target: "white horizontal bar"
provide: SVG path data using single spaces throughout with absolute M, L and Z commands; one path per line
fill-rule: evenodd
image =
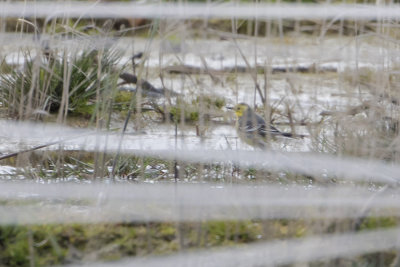
M 400 214 L 399 190 L 384 188 L 380 190 L 370 190 L 365 187 L 349 186 L 319 187 L 289 186 L 241 185 L 193 184 L 98 184 L 70 184 L 66 183 L 42 184 L 28 182 L 26 183 L 0 183 L 0 199 L 4 204 L 0 206 L 0 224 L 84 223 L 144 222 L 222 220 L 236 220 L 289 218 L 293 219 L 306 218 L 356 218 L 363 217 L 366 211 L 374 216 L 395 216 Z
M 110 267 L 140 266 L 145 267 L 161 266 L 166 267 L 194 266 L 222 267 L 227 266 L 277 266 L 296 263 L 302 263 L 320 260 L 326 260 L 341 257 L 353 257 L 369 253 L 400 249 L 400 243 L 398 239 L 400 233 L 400 228 L 386 230 L 379 230 L 357 233 L 353 233 L 322 235 L 306 238 L 298 238 L 286 240 L 281 239 L 272 241 L 242 245 L 228 248 L 223 248 L 195 251 L 192 250 L 169 256 L 164 256 L 140 258 L 128 258 L 114 262 L 98 262 L 90 264 L 85 264 L 85 266 Z
M 386 18 L 400 18 L 400 5 L 381 6 L 371 5 L 319 4 L 292 4 L 278 5 L 274 4 L 220 3 L 168 3 L 146 4 L 131 2 L 96 3 L 79 1 L 71 2 L 35 1 L 33 2 L 0 2 L 0 17 L 40 17 L 51 18 L 55 17 L 86 18 L 138 18 L 162 19 L 215 18 L 228 19 L 232 18 L 245 19 L 330 19 L 334 18 L 339 19 L 364 20 Z

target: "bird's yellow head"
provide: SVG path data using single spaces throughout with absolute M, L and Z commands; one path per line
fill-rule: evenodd
M 235 113 L 238 118 L 242 117 L 244 113 L 245 112 L 250 108 L 247 104 L 243 103 L 240 103 L 236 105 L 233 108 L 233 109 Z

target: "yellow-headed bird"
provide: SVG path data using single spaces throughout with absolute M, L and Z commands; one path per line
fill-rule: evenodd
M 267 137 L 282 136 L 289 137 L 293 137 L 293 134 L 279 131 L 278 129 L 271 125 L 267 126 L 265 120 L 260 116 L 256 114 L 252 108 L 248 105 L 244 103 L 240 103 L 230 109 L 234 111 L 237 117 L 236 126 L 237 131 L 240 138 L 248 144 L 262 148 L 266 148 L 266 141 Z

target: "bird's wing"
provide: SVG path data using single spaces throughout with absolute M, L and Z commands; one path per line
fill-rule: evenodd
M 282 134 L 278 129 L 271 125 L 270 125 L 268 130 L 265 128 L 267 128 L 264 124 L 263 126 L 260 130 L 260 134 L 264 136 L 271 135 L 280 135 Z
M 241 120 L 239 120 L 239 130 L 248 134 L 257 135 L 263 137 L 270 135 L 270 136 L 283 135 L 287 136 L 286 135 L 270 124 L 268 128 L 267 126 L 264 119 L 260 116 L 258 114 L 252 113 L 248 113 L 243 116 Z
M 239 130 L 243 132 L 249 133 L 253 133 L 260 132 L 262 125 L 258 125 L 253 123 L 249 121 L 248 120 L 245 124 L 239 125 Z
M 258 134 L 264 137 L 270 135 L 278 135 L 282 134 L 281 131 L 280 131 L 270 124 L 268 128 L 267 126 L 264 119 L 260 116 L 256 114 L 255 120 L 257 121 L 257 127 Z
M 258 133 L 264 137 L 270 135 L 280 135 L 281 133 L 278 129 L 271 125 L 270 124 L 268 128 L 267 126 L 264 119 L 258 115 L 256 115 L 257 124 L 258 126 Z
M 288 137 L 293 137 L 292 133 L 288 133 L 282 132 L 270 124 L 268 128 L 265 122 L 265 121 L 262 117 L 258 115 L 253 113 L 255 115 L 247 115 L 246 120 L 242 120 L 239 124 L 239 130 L 243 132 L 245 132 L 249 134 L 256 135 L 264 137 L 271 136 L 275 136 L 280 135 Z
M 258 115 L 253 113 L 249 114 L 245 114 L 245 115 L 239 122 L 239 130 L 248 134 L 252 134 L 257 135 L 264 137 L 265 137 L 267 133 L 264 119 Z M 278 130 L 272 127 L 270 133 L 270 134 L 274 134 L 275 130 L 277 135 L 279 132 Z
M 242 132 L 250 133 L 254 133 L 258 131 L 259 129 L 258 122 L 257 124 L 257 119 L 255 116 L 251 116 L 251 114 L 245 113 L 239 120 L 239 130 Z

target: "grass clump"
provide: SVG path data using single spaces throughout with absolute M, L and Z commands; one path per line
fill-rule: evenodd
M 6 109 L 9 117 L 21 119 L 27 119 L 38 118 L 45 114 L 60 112 L 66 114 L 93 115 L 96 109 L 96 104 L 104 94 L 108 95 L 115 90 L 118 77 L 118 71 L 114 68 L 120 58 L 118 54 L 111 50 L 99 50 L 94 49 L 73 53 L 68 53 L 71 51 L 63 51 L 61 54 L 56 51 L 41 51 L 42 53 L 34 56 L 32 51 L 26 51 L 23 55 L 24 64 L 22 70 L 18 69 L 10 69 L 5 73 L 0 75 L 0 82 L 1 100 L 2 104 Z
M 78 224 L 54 225 L 20 226 L 0 226 L 0 266 L 29 266 L 33 264 L 37 266 L 44 266 L 105 260 L 117 260 L 129 256 L 142 256 L 150 254 L 160 255 L 173 253 L 179 250 L 179 234 L 184 236 L 184 246 L 190 248 L 201 246 L 216 246 L 226 244 L 233 244 L 234 240 L 244 243 L 254 241 L 261 230 L 258 224 L 249 221 L 247 222 L 210 222 L 202 225 L 201 234 L 204 238 L 203 242 L 199 243 L 199 237 L 198 226 L 189 223 L 180 228 L 175 223 L 140 223 L 84 225 Z

